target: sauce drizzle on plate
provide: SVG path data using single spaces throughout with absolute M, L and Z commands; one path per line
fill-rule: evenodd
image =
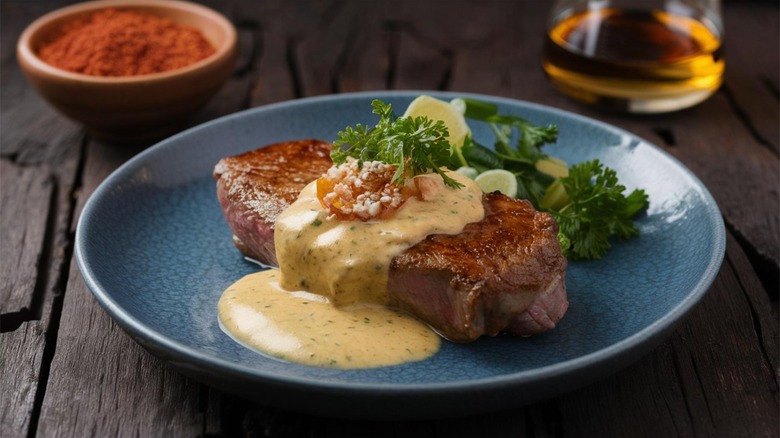
M 426 359 L 438 351 L 441 340 L 427 325 L 412 317 L 380 305 L 359 305 L 336 308 L 326 297 L 301 291 L 289 292 L 279 287 L 279 271 L 267 270 L 243 277 L 226 290 L 218 304 L 220 322 L 224 330 L 240 343 L 263 353 L 285 360 L 316 366 L 339 368 L 370 368 Z
M 438 351 L 441 340 L 428 326 L 411 316 L 387 307 L 387 283 L 390 263 L 392 259 L 430 234 L 453 234 L 461 232 L 468 223 L 480 221 L 484 216 L 481 190 L 468 178 L 453 172 L 449 175 L 466 186 L 460 189 L 444 188 L 431 200 L 408 199 L 392 218 L 372 221 L 342 220 L 330 217 L 317 198 L 316 182 L 307 185 L 294 203 L 281 214 L 275 224 L 275 244 L 280 270 L 269 270 L 244 277 L 225 291 L 218 304 L 220 322 L 224 330 L 240 343 L 275 357 L 308 365 L 341 368 L 366 368 L 392 365 L 425 359 Z

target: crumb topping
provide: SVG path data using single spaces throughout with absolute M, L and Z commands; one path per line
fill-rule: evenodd
M 317 182 L 318 196 L 324 207 L 328 208 L 332 214 L 341 219 L 357 219 L 365 221 L 381 217 L 397 209 L 408 199 L 409 195 L 403 186 L 398 186 L 391 182 L 397 167 L 379 161 L 363 162 L 361 167 L 356 159 L 349 157 L 346 162 L 338 166 L 331 167 Z

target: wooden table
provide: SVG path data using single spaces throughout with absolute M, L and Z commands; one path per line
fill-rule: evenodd
M 477 416 L 410 422 L 350 421 L 312 416 L 254 404 L 180 375 L 136 344 L 108 317 L 88 291 L 72 258 L 75 224 L 86 199 L 110 172 L 148 145 L 115 147 L 91 139 L 81 128 L 52 110 L 26 83 L 15 60 L 14 47 L 21 30 L 35 18 L 69 1 L 2 1 L 2 145 L 0 161 L 2 264 L 0 271 L 0 436 L 203 436 L 208 435 L 307 436 L 778 436 L 778 297 L 779 257 L 778 12 L 778 2 L 729 2 L 724 5 L 727 42 L 726 84 L 711 99 L 692 109 L 665 115 L 635 116 L 606 113 L 574 103 L 554 90 L 538 66 L 548 1 L 512 1 L 213 1 L 205 2 L 232 19 L 239 29 L 241 56 L 233 77 L 210 104 L 190 120 L 190 126 L 247 108 L 300 97 L 373 89 L 425 89 L 485 93 L 537 102 L 603 120 L 652 141 L 684 163 L 707 185 L 721 208 L 728 233 L 726 259 L 708 294 L 666 342 L 634 364 L 602 381 L 558 397 L 519 408 Z

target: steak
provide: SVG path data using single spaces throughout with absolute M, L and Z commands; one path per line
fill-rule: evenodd
M 242 254 L 248 257 L 273 266 L 277 265 L 274 244 L 274 222 L 281 212 L 297 199 L 299 193 L 308 183 L 318 178 L 332 166 L 330 155 L 333 146 L 321 140 L 307 139 L 296 141 L 278 143 L 220 160 L 215 167 L 213 175 L 217 183 L 217 195 L 225 218 L 233 234 L 233 242 Z
M 560 249 L 557 239 L 558 225 L 551 215 L 535 210 L 529 201 L 509 198 L 498 192 L 483 195 L 485 216 L 482 221 L 466 225 L 461 233 L 456 235 L 432 234 L 393 259 L 390 268 L 388 290 L 390 305 L 410 312 L 429 324 L 445 338 L 458 342 L 471 341 L 484 334 L 494 336 L 503 331 L 517 335 L 529 335 L 553 329 L 568 308 L 565 284 L 565 271 L 567 262 Z
M 485 215 L 482 221 L 469 224 L 457 235 L 430 235 L 392 260 L 388 280 L 389 304 L 415 315 L 447 339 L 457 342 L 470 342 L 482 335 L 494 336 L 502 332 L 525 337 L 554 328 L 568 308 L 565 278 L 567 262 L 560 249 L 557 239 L 558 225 L 549 214 L 535 210 L 528 201 L 512 199 L 495 192 L 482 196 Z M 237 248 L 245 255 L 268 264 L 277 265 L 273 237 L 273 224 L 281 212 L 294 201 L 303 187 L 323 174 L 331 165 L 329 144 L 317 139 L 276 144 L 240 155 L 223 159 L 216 165 L 217 194 Z

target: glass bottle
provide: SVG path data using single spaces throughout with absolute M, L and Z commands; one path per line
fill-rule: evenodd
M 607 108 L 636 113 L 656 113 L 678 110 L 703 102 L 721 86 L 725 63 L 723 57 L 723 31 L 720 0 L 559 0 L 554 3 L 549 22 L 543 61 L 543 68 L 554 85 L 565 94 L 577 100 Z

